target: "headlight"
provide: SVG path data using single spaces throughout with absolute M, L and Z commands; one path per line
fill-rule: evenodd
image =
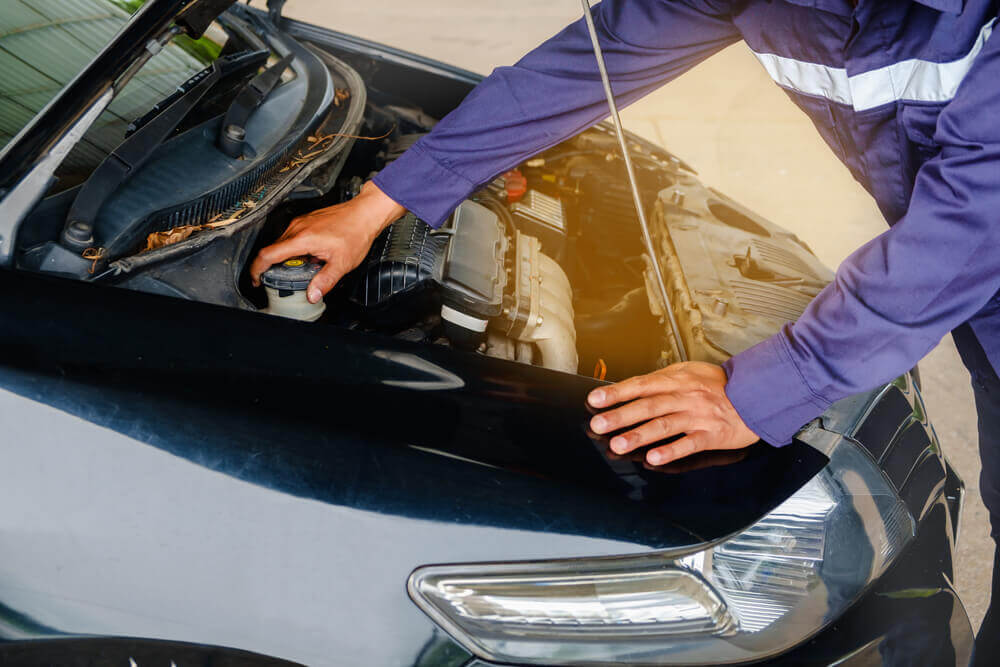
M 526 664 L 567 665 L 620 663 L 625 664 L 717 664 L 761 659 L 792 648 L 838 617 L 886 568 L 914 535 L 914 520 L 875 465 L 853 445 L 843 443 L 832 451 L 830 463 L 790 498 L 746 530 L 696 552 L 657 552 L 633 556 L 529 562 L 423 566 L 412 573 L 407 587 L 414 602 L 468 651 L 483 659 Z

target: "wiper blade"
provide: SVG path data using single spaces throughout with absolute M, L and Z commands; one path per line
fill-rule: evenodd
M 201 81 L 202 77 L 209 73 L 218 65 L 222 68 L 220 75 L 221 80 L 238 73 L 248 73 L 252 68 L 258 68 L 265 63 L 270 54 L 266 49 L 250 51 L 243 51 L 227 56 L 221 56 L 214 63 L 195 75 L 179 86 L 169 95 L 158 102 L 147 112 L 131 122 L 126 131 L 126 139 L 142 128 L 180 98 L 189 93 L 191 89 Z
M 239 93 L 227 111 L 219 135 L 218 146 L 221 151 L 231 158 L 238 158 L 242 156 L 246 141 L 246 127 L 252 115 L 267 98 L 280 81 L 283 74 L 294 59 L 294 54 L 290 53 L 250 81 Z
M 138 170 L 215 85 L 228 77 L 254 70 L 260 67 L 269 55 L 266 49 L 221 57 L 210 66 L 193 76 L 174 93 L 133 124 L 133 130 L 118 147 L 101 162 L 80 189 L 69 212 L 61 237 L 62 246 L 81 252 L 94 244 L 94 222 L 104 204 L 130 176 Z

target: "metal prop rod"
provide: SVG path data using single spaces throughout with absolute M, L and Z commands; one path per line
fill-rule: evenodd
M 581 0 L 587 25 L 613 122 L 624 160 L 645 245 L 656 280 L 665 312 L 669 321 L 680 360 L 687 361 L 687 355 L 677 322 L 672 308 L 664 278 L 660 267 L 642 202 L 635 174 L 614 95 L 608 75 L 605 61 L 594 22 L 589 0 Z

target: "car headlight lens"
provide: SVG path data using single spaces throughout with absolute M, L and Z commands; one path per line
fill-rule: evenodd
M 876 466 L 853 445 L 835 447 L 829 464 L 795 494 L 749 528 L 699 552 L 656 552 L 632 556 L 529 562 L 423 566 L 412 573 L 407 587 L 414 602 L 466 649 L 481 658 L 501 662 L 556 665 L 605 664 L 717 664 L 759 659 L 782 652 L 811 636 L 839 615 L 881 574 L 914 535 L 914 520 Z

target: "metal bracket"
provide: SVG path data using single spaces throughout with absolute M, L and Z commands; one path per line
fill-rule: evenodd
M 186 7 L 177 18 L 176 23 L 184 29 L 187 35 L 193 39 L 200 39 L 212 23 L 224 12 L 236 2 L 236 0 L 200 0 Z
M 267 5 L 270 22 L 276 27 L 278 26 L 282 17 L 282 13 L 286 0 L 267 0 Z

